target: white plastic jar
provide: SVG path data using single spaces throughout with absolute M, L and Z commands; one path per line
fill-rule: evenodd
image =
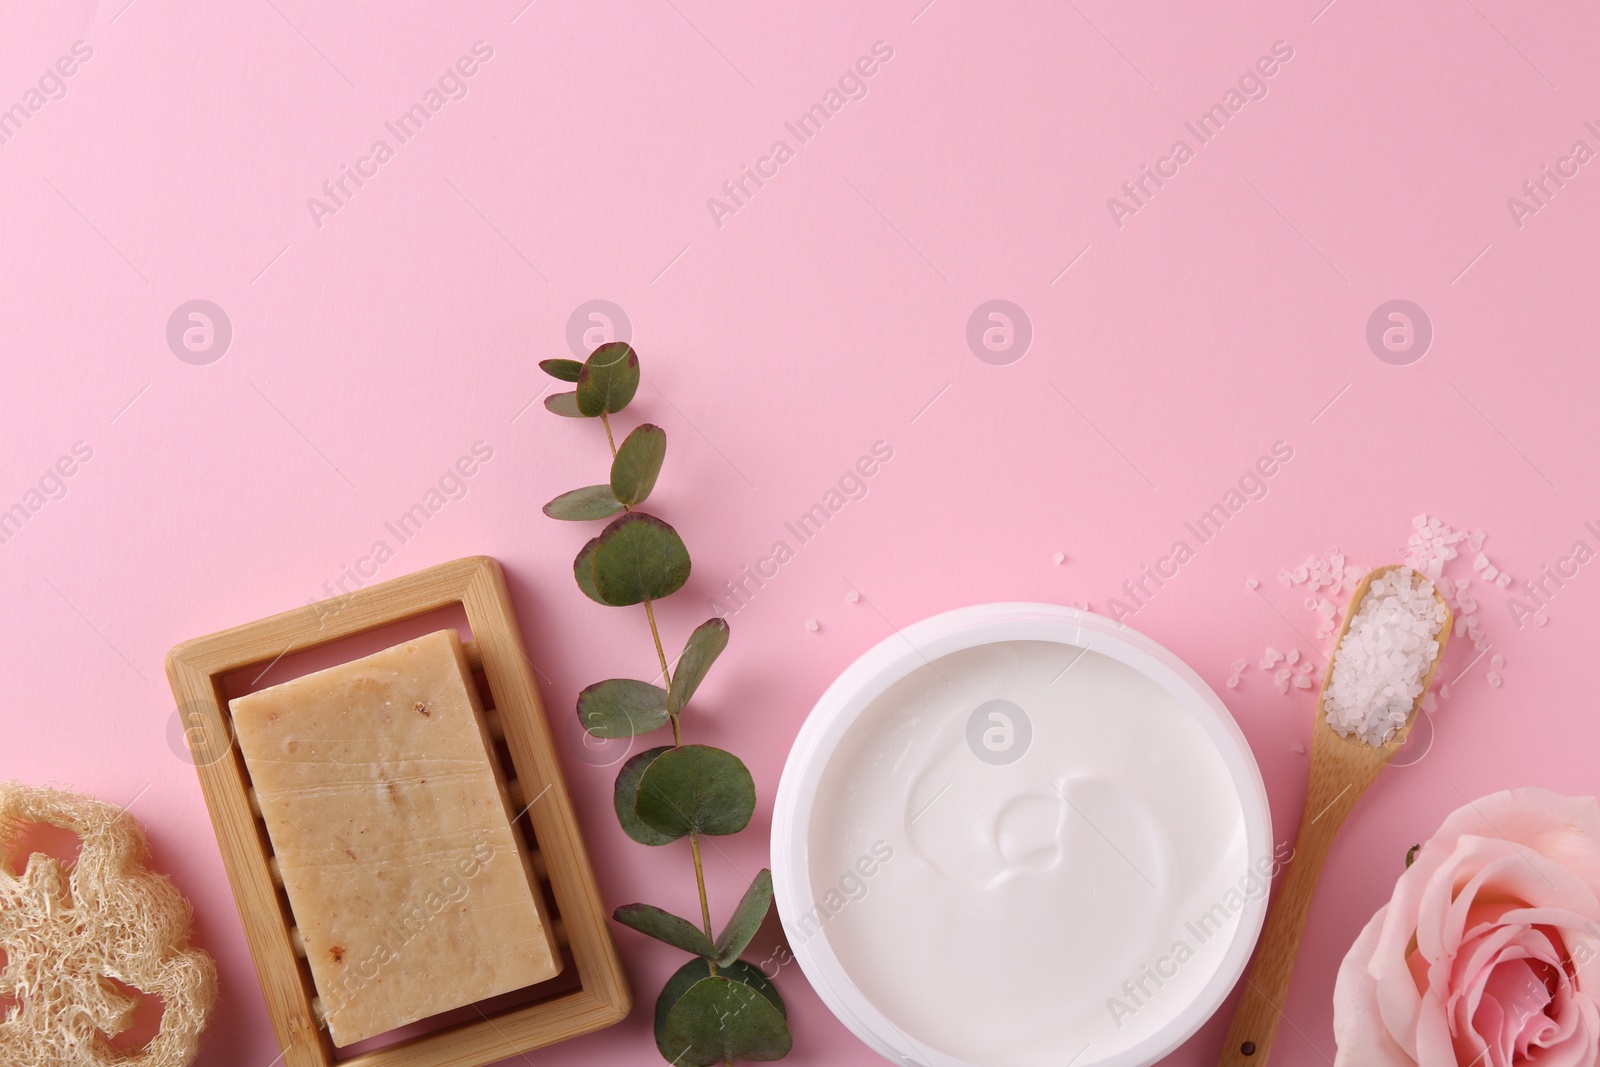
M 1242 973 L 1261 928 L 1271 876 L 1285 857 L 1273 853 L 1266 796 L 1256 764 L 1238 727 L 1216 694 L 1172 653 L 1132 630 L 1092 613 L 1042 603 L 979 605 L 938 615 L 886 639 L 849 667 L 822 696 L 797 737 L 778 789 L 773 822 L 773 872 L 779 913 L 794 955 L 825 1003 L 863 1041 L 893 1062 L 940 1067 L 1140 1067 L 1154 1063 L 1194 1033 L 1217 1008 Z

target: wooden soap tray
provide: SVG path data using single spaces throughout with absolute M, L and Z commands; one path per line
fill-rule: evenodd
M 632 998 L 570 801 L 502 570 L 492 558 L 473 556 L 182 644 L 168 654 L 167 671 L 183 723 L 285 1067 L 477 1067 L 615 1024 L 631 1011 Z M 363 1051 L 336 1049 L 319 1019 L 315 987 L 244 761 L 235 743 L 224 679 L 252 667 L 264 674 L 284 657 L 389 627 L 433 612 L 464 611 L 472 636 L 464 645 L 470 665 L 482 675 L 481 692 L 503 777 L 516 810 L 526 808 L 516 825 L 540 878 L 566 967 L 553 981 L 441 1017 L 432 1029 L 417 1023 L 392 1043 Z

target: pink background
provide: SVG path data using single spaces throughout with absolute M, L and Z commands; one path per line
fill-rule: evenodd
M 6 412 L 0 423 L 0 508 L 18 502 L 80 440 L 93 454 L 0 550 L 6 776 L 61 783 L 134 808 L 164 869 L 197 904 L 197 939 L 219 959 L 224 990 L 201 1063 L 267 1066 L 277 1054 L 193 770 L 175 751 L 162 657 L 176 642 L 306 602 L 353 564 L 479 440 L 494 456 L 376 575 L 381 579 L 476 552 L 505 563 L 607 900 L 694 909 L 688 854 L 648 852 L 623 838 L 609 809 L 613 769 L 583 750 L 571 703 L 585 683 L 654 670 L 642 612 L 600 609 L 571 584 L 569 559 L 591 530 L 542 517 L 546 498 L 604 476 L 600 428 L 544 413 L 536 359 L 568 355 L 568 317 L 593 298 L 624 307 L 647 383 L 623 421 L 657 421 L 672 439 L 655 509 L 682 532 L 696 560 L 691 585 L 660 611 L 675 646 L 715 596 L 881 439 L 894 457 L 733 619 L 734 643 L 704 689 L 688 734 L 742 753 L 759 781 L 757 823 L 710 855 L 712 907 L 721 916 L 765 857 L 771 800 L 790 741 L 814 700 L 842 667 L 895 628 L 942 609 L 998 599 L 1106 602 L 1279 440 L 1295 458 L 1129 622 L 1174 649 L 1222 692 L 1257 752 L 1280 840 L 1294 832 L 1304 786 L 1311 697 L 1278 695 L 1255 663 L 1266 645 L 1310 651 L 1311 619 L 1278 570 L 1336 546 L 1366 564 L 1393 561 L 1417 511 L 1489 532 L 1488 554 L 1520 580 L 1557 561 L 1600 515 L 1593 430 L 1597 175 L 1591 163 L 1519 226 L 1506 202 L 1600 123 L 1594 13 L 1575 2 L 1248 2 L 1199 12 L 1186 5 L 905 3 L 499 2 L 477 5 L 77 2 L 12 6 L 0 20 L 0 107 L 19 102 L 79 39 L 94 53 L 0 148 L 0 290 L 5 296 Z M 1600 570 L 1589 566 L 1558 593 L 1543 629 L 1514 623 L 1504 591 L 1478 591 L 1505 685 L 1491 689 L 1463 640 L 1431 751 L 1379 780 L 1334 848 L 1287 1005 L 1278 1063 L 1332 1060 L 1331 995 L 1337 961 L 1401 870 L 1403 853 L 1469 797 L 1524 783 L 1594 793 L 1596 724 L 1587 694 Z M 1106 202 L 1175 141 L 1279 40 L 1294 57 L 1120 229 Z M 648 1009 L 679 954 L 620 930 L 640 1006 L 623 1026 L 530 1057 L 544 1066 L 655 1063 Z M 877 1063 L 827 1012 L 792 964 L 779 977 L 796 1036 L 793 1064 Z M 1405 367 L 1379 361 L 1364 338 L 1369 314 L 1396 297 L 1421 305 L 1436 331 L 1426 357 Z M 965 341 L 968 315 L 994 297 L 1025 309 L 1033 342 L 1010 366 L 980 361 Z M 214 300 L 232 321 L 232 345 L 206 366 L 179 360 L 165 337 L 175 307 Z M 881 40 L 894 52 L 816 138 L 801 146 L 785 128 Z M 384 129 L 481 40 L 493 55 L 406 145 Z M 782 137 L 795 154 L 720 227 L 705 202 Z M 319 227 L 305 202 L 382 137 L 395 154 Z M 1232 1002 L 1169 1063 L 1213 1064 Z M 1238 690 L 1223 687 L 1235 658 L 1252 661 Z

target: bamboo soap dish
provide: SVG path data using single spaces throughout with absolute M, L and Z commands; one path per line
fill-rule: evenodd
M 633 1001 L 566 788 L 500 565 L 489 557 L 471 557 L 178 645 L 167 657 L 167 671 L 282 1056 L 284 1067 L 476 1067 L 604 1028 L 626 1018 Z M 494 742 L 493 760 L 518 815 L 512 828 L 539 884 L 565 966 L 558 978 L 436 1017 L 348 1050 L 335 1047 L 326 1028 L 306 954 L 229 711 L 229 700 L 279 666 L 320 647 L 369 638 L 423 616 L 463 612 L 471 637 L 461 635 Z

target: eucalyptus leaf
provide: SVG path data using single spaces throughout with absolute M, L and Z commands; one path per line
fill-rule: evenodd
M 634 841 L 649 846 L 661 846 L 679 839 L 683 834 L 666 834 L 653 829 L 639 818 L 636 810 L 639 782 L 648 767 L 662 754 L 671 750 L 671 746 L 660 746 L 632 756 L 623 765 L 614 786 L 614 808 L 621 828 Z
M 762 869 L 755 878 L 735 909 L 727 924 L 715 942 L 715 960 L 719 967 L 731 965 L 747 947 L 759 928 L 770 908 L 773 894 L 772 877 L 769 869 Z
M 574 576 L 577 584 L 588 597 L 596 602 L 606 606 L 611 606 L 597 591 L 594 574 L 594 557 L 599 541 L 598 537 L 587 542 L 574 561 Z
M 638 358 L 631 346 L 624 342 L 611 342 L 594 349 L 576 379 L 576 401 L 581 414 L 590 417 L 619 412 L 624 409 L 636 393 L 640 379 Z
M 611 679 L 590 685 L 579 693 L 577 706 L 581 724 L 588 733 L 599 738 L 625 738 L 652 731 L 668 722 L 666 690 L 646 682 L 629 679 Z
M 610 477 L 610 490 L 616 499 L 629 506 L 637 505 L 646 499 L 654 489 L 663 461 L 666 447 L 666 433 L 660 427 L 646 423 L 631 431 L 618 449 L 612 465 Z
M 586 418 L 579 409 L 576 392 L 566 392 L 548 395 L 544 400 L 544 405 L 549 411 L 562 416 L 572 418 Z
M 781 1059 L 791 1051 L 792 1041 L 784 1015 L 762 994 L 750 986 L 719 974 L 697 981 L 669 1007 L 658 1038 L 658 1048 L 672 1063 L 708 1067 L 732 1061 L 771 1061 Z
M 700 685 L 710 667 L 727 645 L 731 629 L 724 619 L 714 618 L 703 623 L 692 632 L 673 672 L 670 683 L 668 710 L 674 716 L 681 712 Z
M 635 809 L 643 822 L 660 833 L 678 836 L 695 833 L 717 836 L 735 834 L 746 827 L 755 808 L 755 788 L 749 770 L 737 757 L 721 749 L 699 745 L 685 745 L 670 750 L 651 763 L 640 779 Z
M 607 519 L 623 509 L 623 504 L 616 499 L 609 485 L 594 485 L 567 492 L 551 500 L 542 509 L 547 516 L 555 519 L 571 521 Z
M 699 981 L 710 976 L 710 968 L 706 960 L 697 958 L 686 963 L 669 978 L 657 1000 L 654 1013 L 654 1031 L 659 1050 L 670 1058 L 663 1043 L 665 1026 L 672 1007 Z M 776 989 L 758 967 L 742 961 L 736 961 L 730 965 L 718 967 L 718 973 L 724 978 L 747 985 L 765 997 L 781 1016 L 786 1017 L 786 1008 Z
M 631 904 L 617 908 L 612 916 L 616 921 L 646 935 L 695 955 L 708 958 L 714 954 L 712 942 L 702 929 L 685 919 L 648 904 Z
M 691 564 L 687 550 L 675 530 L 662 520 L 640 512 L 630 512 L 617 517 L 599 536 L 593 560 L 595 588 L 603 602 L 615 606 L 625 606 L 665 597 L 678 590 L 688 580 Z
M 549 359 L 539 362 L 539 368 L 549 375 L 559 380 L 567 382 L 576 382 L 583 367 L 581 362 L 569 359 Z

